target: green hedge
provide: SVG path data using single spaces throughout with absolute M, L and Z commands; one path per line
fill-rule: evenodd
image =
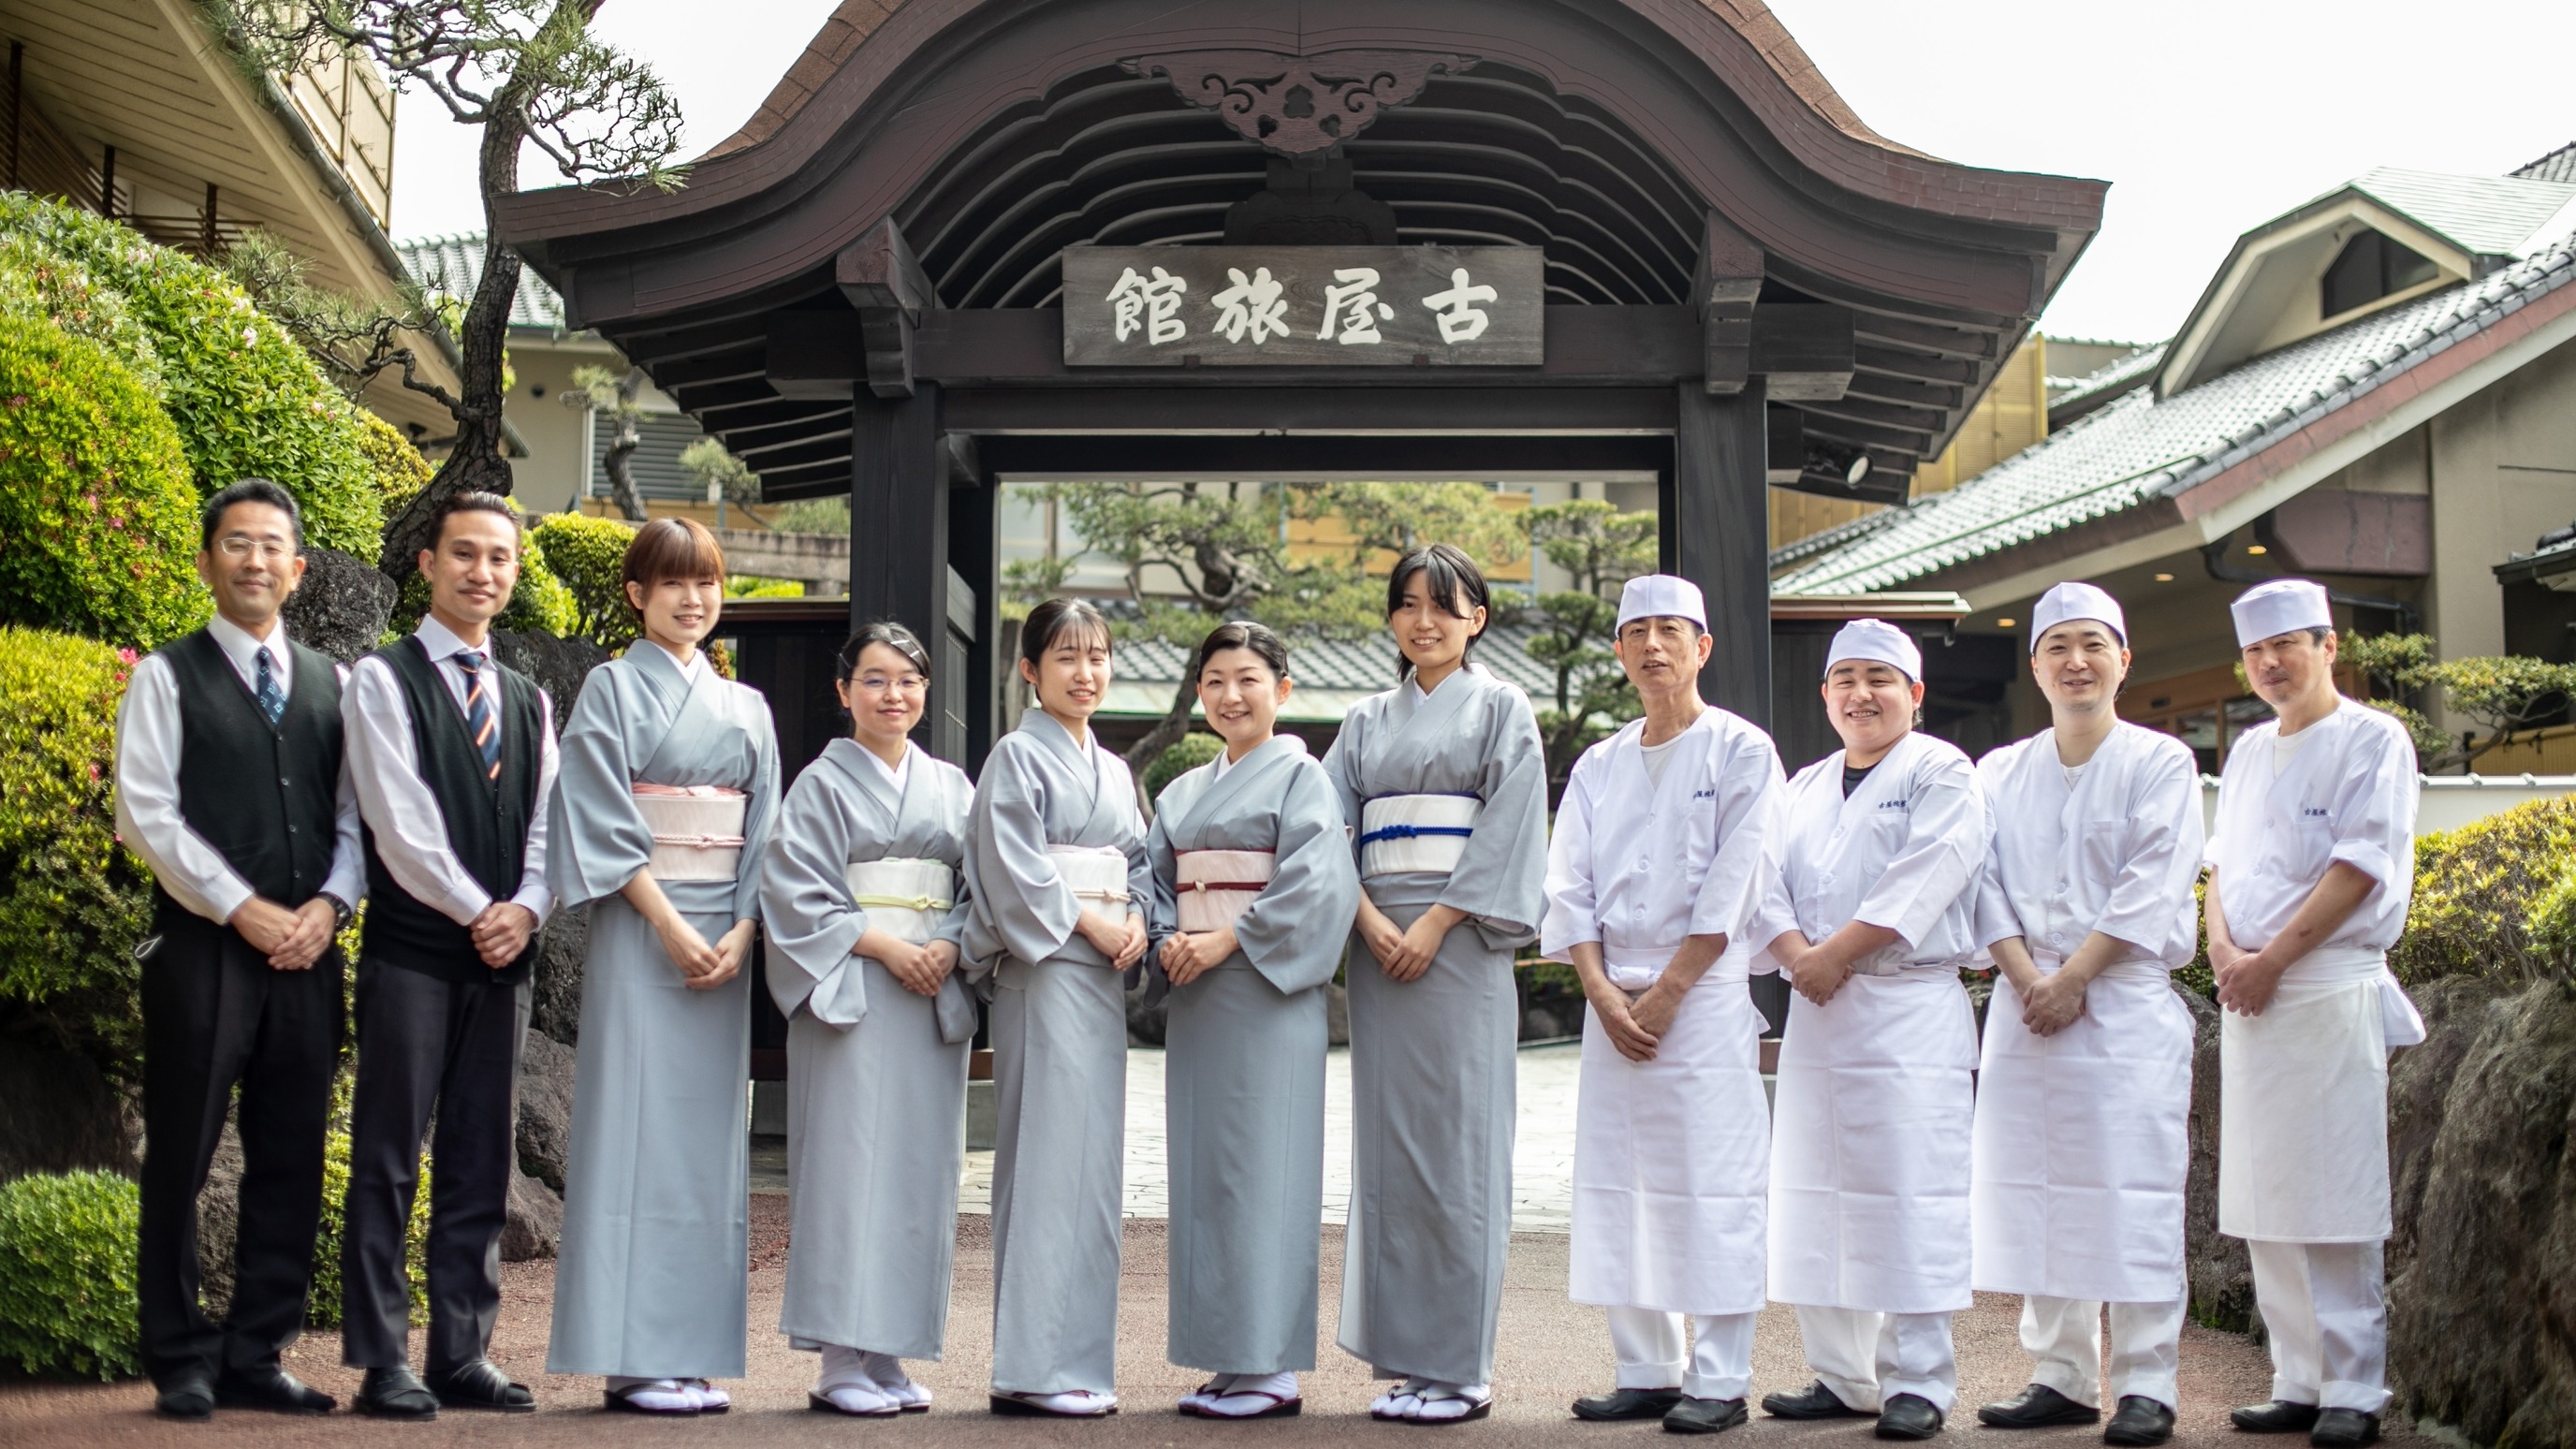
M 28 236 L 0 236 L 0 313 L 38 317 L 102 348 L 126 368 L 157 403 L 165 392 L 161 364 L 153 339 L 120 293 L 102 285 L 77 263 L 48 251 Z
M 1147 765 L 1143 786 L 1148 799 L 1158 799 L 1164 788 L 1183 773 L 1215 759 L 1225 748 L 1224 740 L 1213 734 L 1193 730 L 1168 747 Z
M 342 1253 L 344 1241 L 344 1209 L 350 1174 L 351 1140 L 349 1128 L 353 1085 L 353 1073 L 344 1067 L 334 1085 L 332 1113 L 325 1148 L 322 1215 L 316 1241 L 306 1322 L 314 1328 L 335 1328 L 342 1324 Z M 431 1200 L 431 1167 L 425 1159 L 421 1165 L 412 1209 L 406 1232 L 406 1263 L 412 1323 L 427 1324 L 425 1249 Z
M 194 573 L 197 502 L 177 435 L 151 394 L 109 351 L 30 313 L 0 310 L 0 622 L 64 629 L 117 643 L 149 648 L 202 622 L 209 603 Z
M 92 1060 L 113 1080 L 134 1080 L 140 1069 L 139 971 L 131 952 L 147 928 L 151 909 L 148 872 L 140 860 L 115 840 L 112 800 L 113 723 L 130 667 L 129 657 L 93 640 L 0 626 L 0 1004 Z
M 613 652 L 635 638 L 635 626 L 625 601 L 622 583 L 625 555 L 637 531 L 625 523 L 578 514 L 548 514 L 533 530 L 533 540 L 545 552 L 552 569 L 568 589 L 576 613 L 573 632 L 591 638 Z
M 0 193 L 0 240 L 25 241 L 40 253 L 76 264 L 98 288 L 114 292 L 150 339 L 162 371 L 162 405 L 175 426 L 201 498 L 245 475 L 264 475 L 284 485 L 302 503 L 308 541 L 372 559 L 380 546 L 382 485 L 369 454 L 364 413 L 341 396 L 287 331 L 256 309 L 249 294 L 212 266 L 149 242 L 129 228 L 81 209 L 18 192 Z
M 2522 979 L 2571 975 L 2568 943 L 2576 937 L 2568 882 L 2576 873 L 2576 799 L 2532 801 L 2451 831 L 2421 835 L 2416 842 L 2414 894 L 2404 935 L 2388 958 L 2400 980 L 2411 985 L 2449 976 L 2489 976 Z
M 111 1173 L 95 1171 L 69 1175 L 32 1175 L 0 1186 L 0 1359 L 26 1373 L 108 1379 L 140 1373 L 135 1250 L 139 1221 L 139 1192 L 134 1182 Z

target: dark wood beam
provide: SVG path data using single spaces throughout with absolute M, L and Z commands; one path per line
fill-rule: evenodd
M 1764 729 L 1771 724 L 1769 577 L 1767 551 L 1767 420 L 1763 385 L 1757 381 L 1731 397 L 1711 397 L 1695 382 L 1675 387 L 1677 423 L 1660 511 L 1664 568 L 1699 584 L 1707 606 L 1715 649 L 1699 680 L 1703 697 Z
M 1828 304 L 1774 304 L 1755 308 L 1751 320 L 1751 369 L 1765 378 L 1765 397 L 1779 401 L 1831 400 L 1844 396 L 1854 370 L 1854 319 L 1850 309 Z
M 1798 478 L 1805 454 L 1805 417 L 1798 409 L 1770 405 L 1766 410 L 1766 483 L 1786 486 Z
M 1859 340 L 1856 335 L 1853 353 L 1854 372 L 1874 372 L 1913 380 L 1969 386 L 1982 384 L 1981 368 L 1976 363 L 1872 345 Z
M 1476 476 L 1499 473 L 1659 473 L 1669 464 L 1670 442 L 1661 436 L 1528 437 L 1451 436 L 1322 436 L 1254 437 L 1181 434 L 1114 436 L 983 436 L 975 440 L 983 473 L 990 476 L 1111 478 L 1137 474 L 1180 474 L 1211 478 L 1268 478 L 1300 474 Z
M 908 399 L 858 398 L 852 407 L 853 435 L 850 619 L 853 627 L 874 620 L 900 621 L 936 652 L 948 637 L 950 491 L 941 460 L 941 388 L 925 383 Z M 934 668 L 928 708 L 915 739 L 935 756 L 962 761 L 968 742 L 947 726 L 951 693 L 965 686 L 966 681 Z
M 1949 327 L 1871 312 L 1861 312 L 1854 321 L 1857 335 L 1889 344 L 1933 352 L 1944 357 L 1991 360 L 1998 354 L 1998 338 L 1994 332 Z
M 1742 392 L 1753 371 L 1751 360 L 1754 311 L 1765 273 L 1762 249 L 1717 211 L 1706 215 L 1703 247 L 1693 285 L 1692 302 L 1700 308 L 1704 327 L 1703 382 L 1709 395 L 1733 395 Z
M 916 332 L 923 316 L 938 306 L 938 297 L 901 231 L 889 216 L 835 256 L 835 283 L 857 312 L 864 348 L 865 378 L 871 392 L 880 397 L 912 396 L 914 389 Z
M 769 316 L 765 344 L 765 377 L 769 388 L 781 397 L 849 399 L 858 380 L 867 376 L 868 351 L 859 316 L 851 311 L 800 310 L 774 313 Z
M 1302 432 L 1325 434 L 1415 433 L 1514 434 L 1663 434 L 1675 425 L 1671 387 L 1500 388 L 1468 386 L 1211 387 L 1139 383 L 1098 387 L 949 388 L 946 395 L 948 427 L 974 433 L 1140 433 L 1176 430 L 1254 435 Z

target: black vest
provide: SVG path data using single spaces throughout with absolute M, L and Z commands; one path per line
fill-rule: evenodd
M 457 701 L 415 634 L 374 653 L 398 681 L 411 723 L 420 777 L 438 805 L 451 849 L 468 873 L 496 900 L 507 901 L 520 889 L 528 830 L 536 812 L 542 730 L 539 721 L 539 691 L 531 681 L 488 655 L 482 668 L 487 686 L 497 684 L 503 748 L 498 782 L 488 778 Z M 452 981 L 514 984 L 528 980 L 539 942 L 533 935 L 525 952 L 507 968 L 495 971 L 482 962 L 465 927 L 405 892 L 384 865 L 371 828 L 366 834 L 369 900 L 361 941 L 361 957 Z
M 343 745 L 339 681 L 330 658 L 288 641 L 292 683 L 281 719 L 273 726 L 212 635 L 202 628 L 157 651 L 175 678 L 181 733 L 178 784 L 180 814 L 187 826 L 217 851 L 259 896 L 291 909 L 303 906 L 320 891 L 330 872 L 336 844 L 338 782 L 342 771 Z M 197 919 L 155 884 L 156 917 L 163 930 Z

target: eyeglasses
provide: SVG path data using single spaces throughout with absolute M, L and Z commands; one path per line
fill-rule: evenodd
M 859 689 L 872 694 L 883 694 L 895 689 L 905 694 L 919 694 L 926 691 L 927 683 L 925 678 L 917 674 L 909 674 L 896 678 L 881 675 L 869 674 L 858 678 L 855 682 Z
M 256 555 L 259 559 L 271 561 L 294 556 L 297 550 L 293 543 L 274 539 L 257 539 L 244 535 L 235 534 L 226 536 L 217 541 L 217 547 L 226 557 L 238 560 Z

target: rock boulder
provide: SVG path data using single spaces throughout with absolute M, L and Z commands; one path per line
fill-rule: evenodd
M 201 1274 L 201 1300 L 208 1317 L 219 1324 L 227 1311 L 234 1283 L 239 1191 L 244 1169 L 244 1154 L 235 1119 L 228 1115 L 198 1201 L 198 1250 Z
M 576 1060 L 574 1048 L 533 1032 L 524 1039 L 519 1073 L 516 1124 L 517 1155 L 520 1171 L 560 1195 L 563 1189 L 568 1158 Z
M 2195 1030 L 2192 1095 L 2188 1126 L 2189 1160 L 2185 1204 L 2186 1277 L 2192 1318 L 2207 1326 L 2260 1335 L 2260 1322 L 2254 1310 L 2249 1253 L 2243 1241 L 2218 1232 L 2217 1158 L 2219 1138 L 2221 1010 L 2207 998 L 2177 985 L 2175 989 L 2193 1015 Z
M 540 932 L 539 953 L 532 970 L 531 1027 L 535 1033 L 569 1046 L 577 1042 L 582 980 L 586 950 L 586 907 L 555 909 Z
M 560 639 L 542 630 L 514 631 L 495 629 L 492 633 L 494 651 L 501 662 L 531 678 L 547 692 L 558 732 L 566 726 L 583 682 L 590 670 L 611 657 L 603 647 L 586 638 Z
M 290 637 L 347 665 L 376 648 L 387 626 L 399 590 L 391 579 L 372 565 L 352 555 L 328 548 L 308 547 L 303 551 L 307 566 L 303 580 L 284 605 L 283 615 Z
M 563 1203 L 555 1190 L 524 1172 L 514 1174 L 508 1196 L 507 1215 L 499 1246 L 500 1257 L 507 1262 L 519 1262 L 556 1257 L 563 1225 Z

